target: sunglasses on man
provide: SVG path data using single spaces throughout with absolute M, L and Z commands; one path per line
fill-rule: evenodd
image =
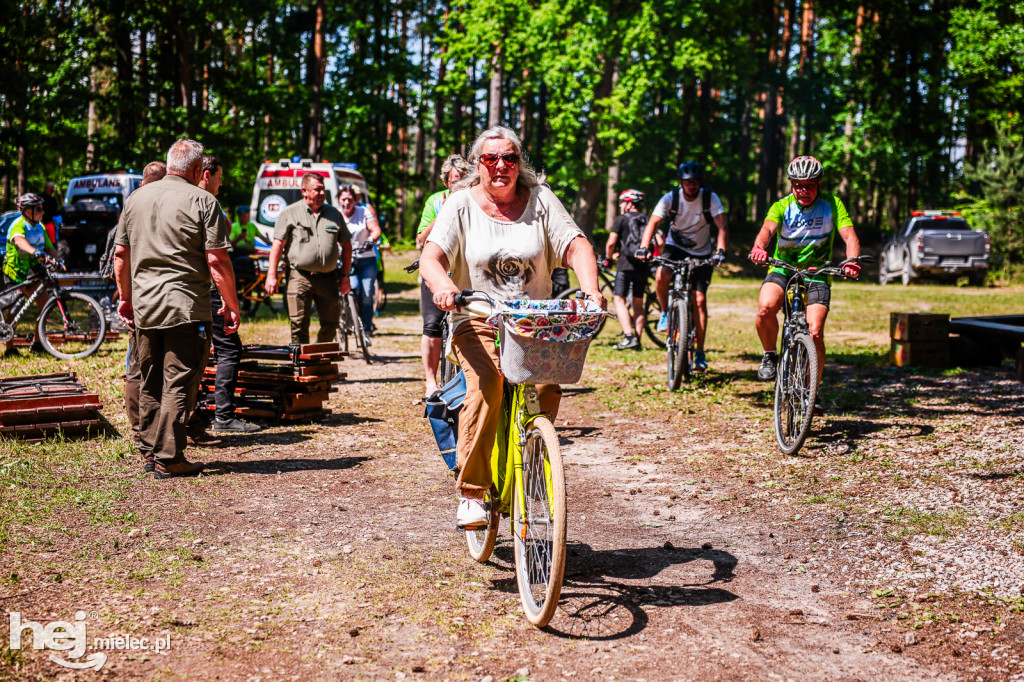
M 503 154 L 491 153 L 487 153 L 479 156 L 479 161 L 489 168 L 497 167 L 499 159 L 504 162 L 507 166 L 512 167 L 517 166 L 520 160 L 520 155 L 515 153 L 507 153 Z

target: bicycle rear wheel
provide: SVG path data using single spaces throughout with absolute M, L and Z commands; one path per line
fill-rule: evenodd
M 782 454 L 790 455 L 799 450 L 810 431 L 817 389 L 818 361 L 816 350 L 809 335 L 801 332 L 794 335 L 792 341 L 783 351 L 777 372 L 774 403 L 774 422 L 777 442 Z
M 550 421 L 544 417 L 535 417 L 528 427 L 523 452 L 523 466 L 514 493 L 512 520 L 514 541 L 516 577 L 522 605 L 530 624 L 543 628 L 552 618 L 557 608 L 565 568 L 566 506 L 564 470 L 556 433 Z
M 648 338 L 659 348 L 665 348 L 667 344 L 667 331 L 658 331 L 657 326 L 661 316 L 662 310 L 655 293 L 648 290 L 645 294 L 645 331 Z
M 372 364 L 372 359 L 367 345 L 365 332 L 359 312 L 358 305 L 353 295 L 350 294 L 345 297 L 351 324 L 350 328 L 355 337 L 355 341 L 356 345 L 361 351 L 363 358 L 367 364 Z
M 466 530 L 466 539 L 470 555 L 475 561 L 482 563 L 487 561 L 491 555 L 496 541 L 500 516 L 495 503 L 493 492 L 488 492 L 485 496 L 485 505 L 488 511 L 488 525 L 482 528 Z
M 75 359 L 87 357 L 95 353 L 105 339 L 107 323 L 103 310 L 97 301 L 87 295 L 77 292 L 65 292 L 59 298 L 51 298 L 44 306 L 37 321 L 37 339 L 48 353 L 60 359 Z

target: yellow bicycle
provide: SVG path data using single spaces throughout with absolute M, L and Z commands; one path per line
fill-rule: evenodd
M 606 312 L 584 301 L 513 301 L 498 303 L 485 294 L 466 291 L 455 298 L 459 307 L 475 301 L 490 303 L 499 323 L 502 370 L 505 382 L 498 433 L 491 457 L 492 488 L 484 499 L 489 519 L 486 526 L 465 530 L 470 556 L 478 562 L 487 562 L 495 545 L 501 515 L 510 516 L 518 590 L 527 619 L 538 628 L 547 625 L 557 608 L 565 568 L 567 519 L 564 470 L 558 439 L 549 417 L 541 412 L 536 384 L 573 383 L 579 380 L 589 343 L 599 329 Z M 561 334 L 569 329 L 570 340 L 553 340 L 550 330 L 557 328 Z M 521 336 L 524 325 L 532 336 Z

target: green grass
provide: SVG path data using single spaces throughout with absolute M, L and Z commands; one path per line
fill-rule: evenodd
M 953 536 L 968 523 L 968 515 L 961 510 L 955 510 L 948 512 L 927 512 L 914 508 L 900 507 L 887 511 L 883 517 L 884 522 L 891 526 L 889 536 L 896 540 L 918 534 L 925 534 L 935 536 L 944 540 Z

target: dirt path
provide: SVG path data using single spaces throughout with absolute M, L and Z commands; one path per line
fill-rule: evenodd
M 172 636 L 168 652 L 111 651 L 99 675 L 121 679 L 413 679 L 494 680 L 851 679 L 1003 679 L 1014 674 L 920 637 L 884 613 L 850 579 L 833 518 L 804 522 L 788 508 L 754 504 L 765 489 L 707 463 L 739 456 L 778 458 L 763 448 L 742 449 L 765 428 L 763 411 L 742 410 L 725 420 L 669 411 L 626 420 L 588 389 L 601 375 L 589 369 L 582 386 L 567 390 L 558 424 L 568 468 L 570 556 L 560 610 L 546 632 L 531 628 L 520 614 L 506 525 L 490 563 L 472 563 L 454 526 L 453 488 L 421 416 L 418 329 L 414 318 L 384 318 L 373 348 L 378 363 L 344 362 L 348 378 L 331 401 L 334 414 L 324 423 L 229 438 L 225 447 L 197 452 L 211 466 L 209 475 L 196 480 L 154 481 L 137 473 L 134 461 L 125 464 L 138 520 L 133 528 L 96 528 L 78 563 L 74 542 L 33 551 L 19 588 L 5 587 L 0 604 L 43 624 L 84 610 L 90 638 L 126 633 L 138 637 Z M 1 650 L 0 679 L 70 675 L 39 652 Z M 60 582 L 42 579 L 61 565 L 67 566 Z M 1001 636 L 1019 643 L 1019 623 Z

